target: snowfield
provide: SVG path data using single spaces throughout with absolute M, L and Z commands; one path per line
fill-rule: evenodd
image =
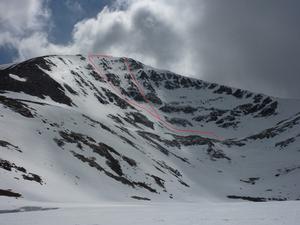
M 300 202 L 290 201 L 288 202 L 246 203 L 248 202 L 238 203 L 154 203 L 148 204 L 118 203 L 111 203 L 105 204 L 84 206 L 76 205 L 62 205 L 51 204 L 51 207 L 59 206 L 61 208 L 41 211 L 35 211 L 12 213 L 0 214 L 0 218 L 1 224 L 10 225 L 31 225 L 35 224 L 44 225 L 118 225 L 151 225 L 155 224 L 168 225 L 299 225 L 300 219 Z

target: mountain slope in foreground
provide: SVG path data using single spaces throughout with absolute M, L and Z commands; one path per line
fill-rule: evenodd
M 102 56 L 77 56 L 47 56 L 32 59 L 0 70 L 0 200 L 2 204 L 13 201 L 72 202 L 137 201 L 141 200 L 162 201 L 231 201 L 237 199 L 256 201 L 281 200 L 298 200 L 300 196 L 300 100 L 281 99 L 181 76 L 168 71 L 155 69 L 132 59 Z

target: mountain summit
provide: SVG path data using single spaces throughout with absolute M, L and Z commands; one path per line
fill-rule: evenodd
M 131 201 L 147 200 L 156 201 L 228 201 L 232 199 L 240 199 L 254 201 L 283 200 L 295 200 L 300 198 L 300 165 L 299 161 L 300 149 L 300 100 L 281 99 L 186 77 L 164 70 L 159 70 L 132 59 L 106 56 L 77 56 L 47 56 L 35 58 L 0 69 L 0 201 L 4 202 L 19 199 L 32 201 L 68 202 Z

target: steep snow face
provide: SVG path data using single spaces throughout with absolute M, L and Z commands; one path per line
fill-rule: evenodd
M 296 100 L 280 99 L 181 76 L 168 71 L 160 70 L 145 65 L 132 59 L 101 56 L 48 56 L 36 58 L 14 65 L 0 71 L 0 201 L 11 201 L 15 198 L 31 201 L 71 202 L 134 201 L 148 200 L 157 201 L 232 201 L 238 199 L 257 201 L 280 200 L 294 200 L 300 198 L 300 165 L 299 160 L 300 126 L 300 101 Z

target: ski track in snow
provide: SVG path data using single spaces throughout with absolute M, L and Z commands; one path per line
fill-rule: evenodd
M 94 63 L 93 58 L 113 58 L 113 56 L 101 54 L 89 54 L 88 57 L 88 61 L 93 67 L 100 77 L 102 77 L 118 95 L 120 97 L 128 103 L 133 106 L 139 107 L 145 111 L 159 122 L 166 128 L 174 132 L 181 133 L 192 133 L 196 134 L 205 135 L 219 140 L 223 140 L 223 138 L 217 135 L 213 132 L 209 131 L 194 130 L 188 129 L 179 129 L 175 127 L 161 117 L 158 112 L 155 108 L 150 102 L 145 95 L 144 92 L 143 88 L 137 80 L 136 77 L 132 71 L 128 62 L 128 60 L 125 56 L 124 61 L 126 68 L 138 90 L 144 99 L 146 103 L 150 106 L 150 110 L 142 105 L 138 103 L 134 100 L 129 99 L 118 89 L 109 81 L 103 71 L 101 71 L 99 67 Z

